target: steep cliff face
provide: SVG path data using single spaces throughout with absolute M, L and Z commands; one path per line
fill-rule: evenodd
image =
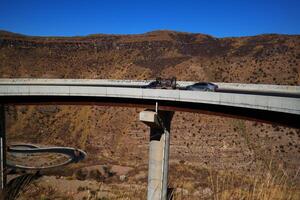
M 152 79 L 158 76 L 167 77 L 175 76 L 180 80 L 277 84 L 300 85 L 300 36 L 278 35 L 262 35 L 250 37 L 232 38 L 216 38 L 206 35 L 174 32 L 170 31 L 156 31 L 139 35 L 92 35 L 85 37 L 63 37 L 59 38 L 51 37 L 32 37 L 12 34 L 4 32 L 0 33 L 0 77 L 63 78 L 127 79 Z M 8 142 L 25 142 L 73 146 L 85 149 L 90 156 L 84 165 L 90 165 L 102 163 L 116 163 L 146 169 L 147 163 L 148 142 L 149 138 L 148 128 L 138 121 L 138 113 L 142 109 L 128 108 L 100 107 L 92 106 L 8 106 Z M 199 114 L 177 112 L 174 117 L 172 125 L 171 144 L 171 161 L 198 166 L 232 170 L 239 172 L 250 172 L 259 166 L 266 166 L 271 160 L 293 173 L 300 164 L 300 131 L 288 128 L 215 116 Z

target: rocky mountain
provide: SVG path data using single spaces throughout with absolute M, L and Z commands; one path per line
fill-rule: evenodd
M 81 78 L 104 79 L 153 79 L 158 76 L 166 77 L 176 76 L 178 80 L 222 82 L 259 83 L 293 85 L 300 85 L 300 36 L 270 34 L 247 37 L 229 38 L 216 38 L 208 35 L 166 31 L 155 31 L 143 34 L 129 35 L 110 35 L 98 34 L 81 37 L 39 37 L 27 36 L 0 31 L 0 78 Z M 194 113 L 176 112 L 171 125 L 171 183 L 176 188 L 183 180 L 192 184 L 188 190 L 194 190 L 205 184 L 201 178 L 201 169 L 209 169 L 244 174 L 258 173 L 257 169 L 269 169 L 270 163 L 277 169 L 283 170 L 289 175 L 295 175 L 300 165 L 300 130 L 268 124 Z M 7 109 L 8 143 L 25 142 L 49 145 L 59 145 L 79 147 L 87 151 L 89 157 L 85 162 L 54 172 L 66 176 L 70 176 L 85 167 L 97 165 L 117 165 L 133 168 L 126 182 L 146 185 L 146 180 L 149 134 L 148 128 L 138 120 L 139 108 L 101 107 L 95 105 L 77 106 L 79 105 L 17 106 L 9 105 Z

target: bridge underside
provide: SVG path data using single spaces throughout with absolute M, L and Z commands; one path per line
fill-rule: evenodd
M 296 128 L 300 128 L 300 115 L 295 114 L 248 108 L 201 103 L 195 103 L 175 101 L 155 100 L 144 99 L 124 98 L 105 97 L 69 96 L 2 96 L 0 99 L 0 104 L 15 105 L 34 105 L 38 104 L 47 105 L 92 105 L 107 106 L 130 107 L 137 107 L 144 108 L 155 109 L 156 102 L 158 102 L 160 110 L 173 111 L 179 111 L 201 113 L 222 116 L 243 119 L 281 125 Z

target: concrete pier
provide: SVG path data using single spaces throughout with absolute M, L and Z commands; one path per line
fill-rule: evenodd
M 158 111 L 158 112 L 147 110 L 140 113 L 140 120 L 149 126 L 150 126 L 150 139 L 149 158 L 148 181 L 148 187 L 147 200 L 166 200 L 168 196 L 167 192 L 168 186 L 168 179 L 169 157 L 170 133 L 170 126 L 173 115 L 173 112 L 167 111 Z
M 5 123 L 5 112 L 4 105 L 1 105 L 0 103 L 0 185 L 1 191 L 2 193 L 4 189 L 6 184 L 6 140 Z

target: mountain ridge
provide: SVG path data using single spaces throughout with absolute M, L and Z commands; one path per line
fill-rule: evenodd
M 174 76 L 179 80 L 222 82 L 257 83 L 291 85 L 300 85 L 300 35 L 265 35 L 235 38 L 214 38 L 210 36 L 161 31 L 152 33 L 138 35 L 114 36 L 110 35 L 79 38 L 52 38 L 42 37 L 36 38 L 0 35 L 0 78 L 80 78 L 103 79 L 130 79 L 141 80 L 154 79 L 159 76 L 167 78 Z M 273 125 L 195 113 L 176 112 L 171 125 L 171 142 L 170 153 L 171 165 L 170 178 L 175 186 L 185 181 L 191 185 L 192 190 L 196 190 L 199 185 L 206 186 L 197 174 L 201 168 L 233 172 L 243 176 L 255 174 L 257 169 L 267 169 L 270 163 L 280 167 L 286 174 L 295 175 L 300 163 L 300 130 Z M 17 106 L 9 105 L 7 109 L 7 134 L 8 142 L 20 142 L 77 147 L 85 150 L 90 156 L 84 163 L 55 171 L 52 175 L 58 174 L 69 176 L 82 168 L 101 164 L 129 166 L 134 169 L 135 174 L 145 174 L 139 177 L 131 174 L 128 178 L 129 183 L 137 183 L 146 184 L 147 162 L 149 134 L 149 129 L 138 120 L 138 113 L 143 109 L 133 108 L 103 107 L 93 105 L 81 106 L 46 105 L 32 106 Z

